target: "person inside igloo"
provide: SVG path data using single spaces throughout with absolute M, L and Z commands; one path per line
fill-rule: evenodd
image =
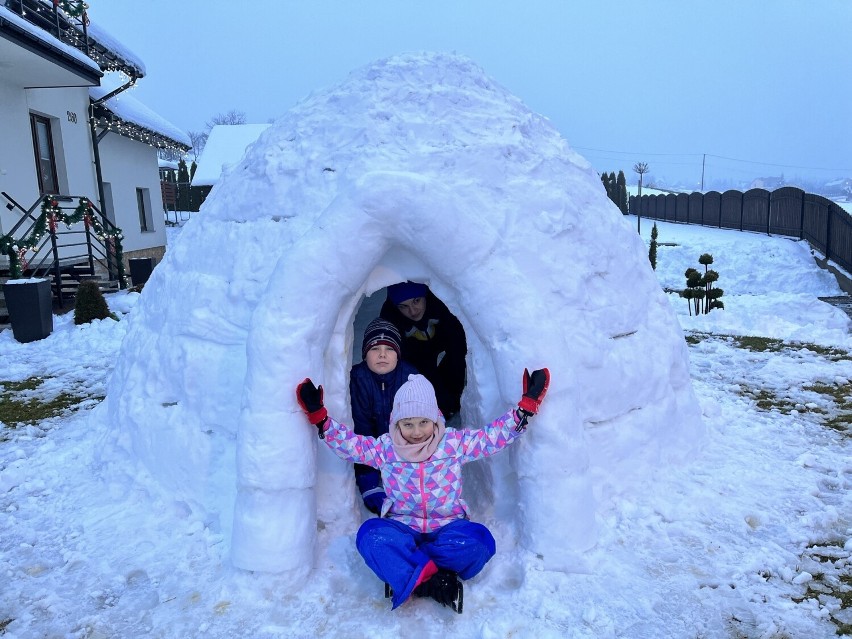
M 394 324 L 403 337 L 402 346 L 402 356 L 432 383 L 439 406 L 447 421 L 452 424 L 461 407 L 461 398 L 466 379 L 466 361 L 467 345 L 464 330 L 460 322 L 440 299 L 432 293 L 428 286 L 419 282 L 405 281 L 387 287 L 387 299 L 382 307 L 380 316 Z
M 369 323 L 365 329 L 361 352 L 362 360 L 351 368 L 349 386 L 353 429 L 356 434 L 376 438 L 388 432 L 394 396 L 410 375 L 418 373 L 416 369 L 401 358 L 401 337 L 394 324 L 377 317 Z M 386 496 L 378 470 L 357 462 L 354 467 L 355 481 L 365 507 L 372 513 L 378 515 Z

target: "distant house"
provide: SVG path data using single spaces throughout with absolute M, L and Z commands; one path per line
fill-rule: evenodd
M 244 124 L 240 125 L 216 125 L 211 130 L 203 150 L 197 162 L 197 168 L 192 181 L 192 186 L 202 188 L 202 200 L 213 186 L 218 182 L 223 172 L 240 161 L 244 155 L 248 146 L 255 142 L 270 125 L 266 124 Z
M 40 0 L 8 0 L 0 9 L 0 99 L 4 116 L 0 121 L 0 227 L 0 278 L 20 276 L 20 266 L 25 274 L 55 276 L 54 294 L 59 294 L 60 270 L 65 271 L 85 257 L 117 280 L 117 262 L 110 265 L 110 257 L 122 256 L 123 268 L 132 257 L 162 257 L 166 240 L 159 179 L 157 151 L 163 147 L 185 153 L 191 146 L 188 136 L 126 93 L 146 73 L 143 61 L 83 15 L 66 14 L 61 7 L 86 6 Z M 71 249 L 71 242 L 62 243 L 59 250 L 30 245 L 37 234 L 31 230 L 41 214 L 42 225 L 47 201 L 52 227 L 66 231 L 62 222 L 92 203 L 85 218 L 86 229 L 93 228 L 95 232 L 84 234 L 105 237 L 101 249 Z
M 787 184 L 784 176 L 778 177 L 763 177 L 754 179 L 749 185 L 748 189 L 758 188 L 770 191 L 784 187 Z
M 824 195 L 833 199 L 845 198 L 847 201 L 852 200 L 852 178 L 838 178 L 825 183 L 823 190 Z

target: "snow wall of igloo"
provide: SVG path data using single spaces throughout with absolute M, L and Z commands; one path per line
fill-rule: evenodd
M 351 535 L 358 523 L 350 467 L 321 446 L 296 406 L 294 387 L 305 375 L 324 385 L 330 413 L 348 421 L 348 381 L 354 317 L 363 296 L 402 279 L 424 280 L 461 320 L 468 335 L 468 383 L 463 400 L 466 425 L 488 421 L 519 400 L 522 368 L 550 367 L 553 382 L 542 412 L 521 442 L 477 468 L 465 492 L 480 514 L 508 520 L 524 547 L 539 554 L 554 568 L 571 566 L 570 556 L 595 543 L 595 513 L 606 500 L 658 466 L 688 455 L 700 439 L 703 425 L 689 378 L 686 348 L 679 325 L 651 269 L 643 242 L 606 196 L 595 170 L 569 147 L 548 120 L 532 112 L 466 57 L 423 53 L 385 59 L 357 71 L 339 85 L 313 95 L 281 117 L 223 177 L 157 266 L 137 305 L 99 414 L 113 426 L 104 454 L 113 454 L 149 473 L 174 498 L 220 522 L 238 567 L 289 573 L 295 583 L 311 568 L 318 519 Z

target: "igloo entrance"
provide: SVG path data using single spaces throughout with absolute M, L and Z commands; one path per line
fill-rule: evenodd
M 477 286 L 462 273 L 456 274 L 445 263 L 441 274 L 416 247 L 400 245 L 395 238 L 404 219 L 417 219 L 416 211 L 403 217 L 396 208 L 384 214 L 395 217 L 397 224 L 384 240 L 387 246 L 381 257 L 362 261 L 362 271 L 345 269 L 338 273 L 338 287 L 352 294 L 326 297 L 316 302 L 328 309 L 318 309 L 318 318 L 334 316 L 333 329 L 329 332 L 332 322 L 314 321 L 294 300 L 300 298 L 295 277 L 281 292 L 290 302 L 274 295 L 266 299 L 277 300 L 267 315 L 262 302 L 255 314 L 255 323 L 273 321 L 292 330 L 301 323 L 298 352 L 272 354 L 266 342 L 255 352 L 249 337 L 249 362 L 256 356 L 269 362 L 250 364 L 247 376 L 247 394 L 258 402 L 252 412 L 265 418 L 283 407 L 264 406 L 272 391 L 267 386 L 277 362 L 300 359 L 306 363 L 300 372 L 323 384 L 329 413 L 351 424 L 348 385 L 353 349 L 360 348 L 363 326 L 376 316 L 387 285 L 408 279 L 425 283 L 461 322 L 468 342 L 467 384 L 463 398 L 462 418 L 464 425 L 479 426 L 498 416 L 519 399 L 522 367 L 514 367 L 514 376 L 496 368 L 503 365 L 486 344 L 499 317 L 474 312 L 480 323 L 470 319 L 471 312 L 461 304 Z M 324 527 L 338 522 L 346 530 L 355 530 L 360 510 L 354 506 L 353 468 L 316 443 L 316 435 L 298 410 L 281 416 L 289 423 L 262 434 L 258 423 L 241 420 L 237 452 L 239 485 L 232 546 L 233 563 L 243 568 L 281 572 L 304 569 L 304 557 L 310 557 L 317 520 Z M 491 508 L 509 513 L 509 504 L 517 504 L 519 491 L 513 453 L 511 449 L 487 470 L 471 463 L 466 493 L 472 508 Z M 260 443 L 258 438 L 269 436 L 278 441 Z M 272 468 L 287 468 L 287 473 L 267 472 Z M 338 310 L 328 305 L 330 299 L 340 302 Z M 305 450 L 315 450 L 316 457 L 303 455 Z M 457 278 L 451 286 L 442 275 Z M 251 332 L 267 333 L 260 324 Z M 260 369 L 265 373 L 256 378 L 252 371 Z M 287 437 L 281 437 L 281 428 L 288 428 Z M 287 258 L 298 262 L 298 254 Z M 501 390 L 504 383 L 512 390 Z

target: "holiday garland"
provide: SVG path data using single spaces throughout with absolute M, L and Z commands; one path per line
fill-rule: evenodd
M 89 5 L 82 0 L 56 0 L 53 5 L 59 7 L 63 10 L 63 12 L 72 17 L 77 18 L 83 16 L 88 8 Z
M 41 213 L 26 237 L 16 240 L 9 234 L 0 237 L 0 252 L 8 256 L 11 279 L 21 279 L 27 264 L 25 257 L 27 252 L 37 247 L 46 232 L 55 233 L 58 223 L 63 222 L 68 229 L 73 225 L 83 221 L 87 228 L 91 228 L 95 234 L 114 254 L 117 263 L 118 277 L 122 287 L 126 286 L 123 258 L 122 233 L 119 228 L 107 229 L 94 213 L 92 202 L 84 197 L 79 198 L 78 205 L 73 213 L 66 215 L 52 196 L 45 196 L 41 208 Z

